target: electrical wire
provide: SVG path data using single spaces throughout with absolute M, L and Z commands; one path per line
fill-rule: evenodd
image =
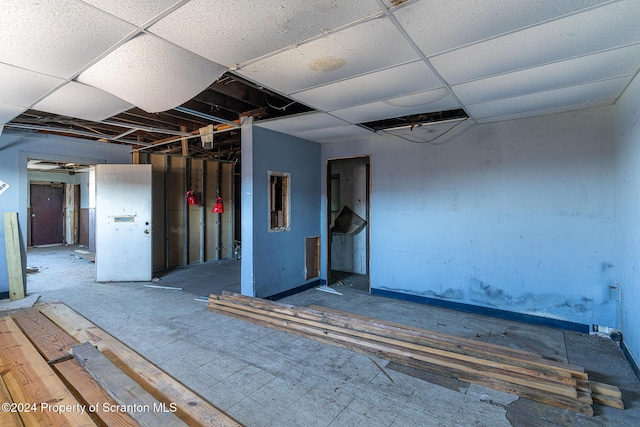
M 468 120 L 468 118 L 465 118 L 457 123 L 453 126 L 444 132 L 429 140 L 425 141 L 415 141 L 397 134 L 395 134 L 385 130 L 378 131 L 413 143 L 420 144 L 424 143 L 435 146 L 445 145 L 448 141 L 440 143 L 432 143 L 435 141 L 445 135 L 459 126 Z

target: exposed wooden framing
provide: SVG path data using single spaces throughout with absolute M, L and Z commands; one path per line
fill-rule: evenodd
M 208 302 L 210 310 L 334 345 L 387 359 L 399 363 L 489 387 L 555 406 L 593 416 L 593 401 L 622 409 L 623 405 L 618 388 L 590 382 L 582 367 L 544 359 L 536 354 L 468 339 L 448 335 L 333 310 L 293 306 L 225 292 L 220 297 L 212 295 Z
M 184 157 L 188 157 L 189 155 L 189 142 L 187 138 L 183 137 L 181 141 L 182 155 Z M 180 129 L 182 132 L 186 132 L 187 128 L 185 126 L 181 126 Z
M 183 253 L 182 258 L 182 265 L 189 265 L 189 259 L 189 205 L 185 195 L 188 190 L 191 177 L 191 164 L 190 159 L 183 158 L 183 187 L 182 191 L 183 221 L 182 225 L 183 229 L 182 234 Z
M 205 262 L 205 250 L 206 228 L 206 188 L 206 184 L 207 166 L 208 162 L 203 160 L 202 163 L 202 172 L 200 178 L 200 189 L 201 189 L 199 210 L 200 216 L 200 223 L 199 246 L 199 262 L 201 263 Z

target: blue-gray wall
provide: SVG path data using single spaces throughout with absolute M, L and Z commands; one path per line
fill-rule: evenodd
M 305 238 L 320 235 L 320 215 L 321 185 L 320 148 L 318 144 L 257 127 L 249 128 L 244 126 L 242 148 L 242 243 L 243 247 L 242 278 L 242 293 L 259 297 L 268 297 L 285 292 L 313 281 L 305 279 Z M 290 196 L 291 206 L 289 231 L 275 232 L 268 232 L 268 171 L 290 173 Z
M 17 132 L 6 129 L 0 134 L 0 179 L 11 186 L 5 193 L 0 195 L 0 212 L 18 212 L 23 241 L 26 242 L 26 215 L 28 203 L 28 185 L 27 162 L 29 158 L 36 159 L 85 163 L 131 163 L 130 147 L 70 138 L 42 135 L 30 132 Z M 0 227 L 0 294 L 8 291 L 8 281 L 3 227 Z
M 347 156 L 371 154 L 372 189 L 371 200 L 371 243 L 370 280 L 372 289 L 408 294 L 587 324 L 616 325 L 617 302 L 610 297 L 616 278 L 616 262 L 614 256 L 614 186 L 615 164 L 613 108 L 601 108 L 517 120 L 475 125 L 440 145 L 418 144 L 397 138 L 379 136 L 366 141 L 322 145 L 322 160 Z
M 625 343 L 635 357 L 636 363 L 640 362 L 640 311 L 637 305 L 640 301 L 640 141 L 640 80 L 637 76 L 616 105 L 616 159 L 617 163 L 616 184 L 616 236 L 617 280 L 619 281 L 621 305 L 618 315 L 618 325 L 622 331 Z

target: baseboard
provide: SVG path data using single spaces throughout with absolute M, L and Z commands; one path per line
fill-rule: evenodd
M 323 280 L 318 279 L 313 281 L 294 288 L 289 290 L 278 293 L 264 298 L 268 300 L 276 301 L 295 294 L 305 291 L 312 288 L 320 286 L 323 284 Z
M 478 314 L 507 320 L 511 320 L 525 323 L 584 333 L 590 333 L 590 325 L 549 318 L 480 306 L 452 301 L 415 295 L 392 291 L 372 288 L 370 294 L 413 302 L 469 313 Z
M 620 342 L 620 347 L 622 351 L 634 372 L 639 381 L 640 379 L 640 368 L 637 363 L 631 352 L 624 341 L 624 340 Z

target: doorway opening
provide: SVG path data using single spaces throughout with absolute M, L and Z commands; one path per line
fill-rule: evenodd
M 369 266 L 370 250 L 370 156 L 361 156 L 348 158 L 333 159 L 327 160 L 327 234 L 328 238 L 327 277 L 328 284 L 337 284 L 363 290 L 370 292 Z

